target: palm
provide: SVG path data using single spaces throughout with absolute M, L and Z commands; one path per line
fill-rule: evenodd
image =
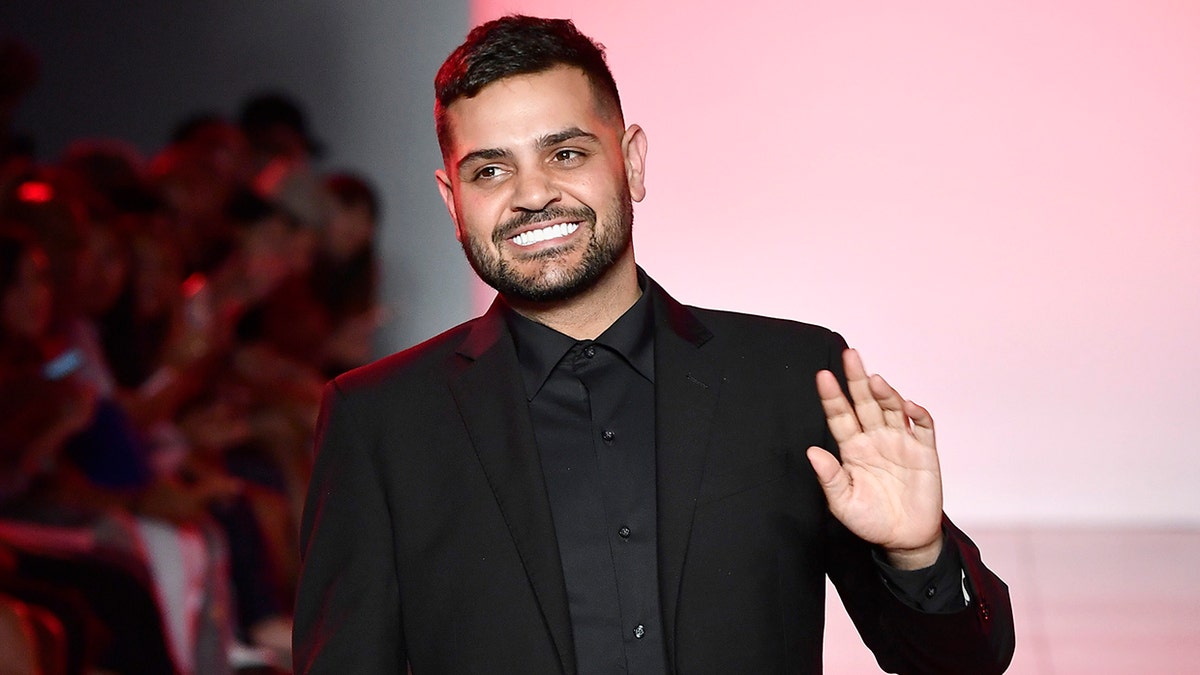
M 897 554 L 925 549 L 940 541 L 942 505 L 941 481 L 932 420 L 927 411 L 910 401 L 906 401 L 878 375 L 868 377 L 857 353 L 848 349 L 844 354 L 845 371 L 853 405 L 846 398 L 832 373 L 823 370 L 817 375 L 817 386 L 831 432 L 840 450 L 841 462 L 822 448 L 810 447 L 808 455 L 826 494 L 831 511 L 852 533 Z

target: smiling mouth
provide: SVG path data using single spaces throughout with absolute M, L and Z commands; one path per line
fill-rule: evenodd
M 580 222 L 570 222 L 568 223 L 560 223 L 537 229 L 523 232 L 511 238 L 510 241 L 519 246 L 526 247 L 542 242 L 566 237 L 575 232 L 580 226 Z

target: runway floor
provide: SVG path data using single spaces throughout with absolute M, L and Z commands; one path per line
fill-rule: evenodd
M 1016 654 L 1008 672 L 1014 675 L 1175 675 L 1200 674 L 1200 529 L 974 528 L 964 527 L 980 547 L 986 564 L 1007 582 L 1012 593 L 1017 636 Z M 857 635 L 830 586 L 825 653 L 825 672 L 834 675 L 863 675 L 881 672 Z

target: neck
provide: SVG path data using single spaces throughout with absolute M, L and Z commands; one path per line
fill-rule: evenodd
M 526 317 L 578 340 L 595 339 L 627 311 L 642 294 L 637 282 L 637 271 L 633 259 L 630 255 L 622 258 L 594 285 L 580 294 L 565 300 L 549 303 L 541 303 L 507 300 L 512 309 Z

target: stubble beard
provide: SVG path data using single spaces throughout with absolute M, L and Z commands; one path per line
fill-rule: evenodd
M 571 208 L 553 207 L 541 211 L 525 213 L 504 223 L 495 231 L 491 248 L 477 237 L 468 237 L 462 244 L 465 255 L 479 277 L 506 299 L 537 303 L 558 302 L 576 297 L 596 284 L 630 246 L 632 235 L 633 213 L 632 202 L 627 192 L 622 192 L 614 201 L 612 215 L 603 223 L 603 227 L 597 228 L 595 211 L 588 207 Z M 511 262 L 498 254 L 504 240 L 511 232 L 527 224 L 566 218 L 590 229 L 591 234 L 580 262 L 572 267 L 562 267 L 555 258 L 571 254 L 571 250 L 549 249 L 528 256 L 526 260 L 542 260 L 539 270 L 527 274 L 519 272 Z

